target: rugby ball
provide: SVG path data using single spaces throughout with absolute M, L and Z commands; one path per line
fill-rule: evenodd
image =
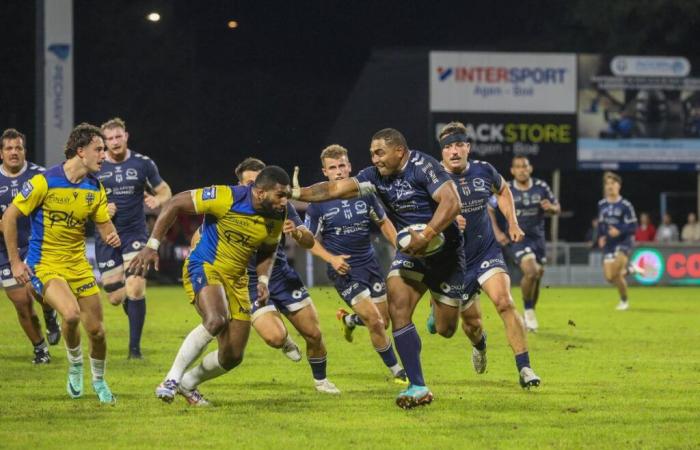
M 410 244 L 411 239 L 411 235 L 409 231 L 411 229 L 419 233 L 424 230 L 427 226 L 426 224 L 412 224 L 398 231 L 396 240 L 397 248 L 401 250 Z M 440 251 L 444 245 L 445 239 L 443 233 L 439 233 L 431 240 L 426 249 L 425 256 L 430 256 Z

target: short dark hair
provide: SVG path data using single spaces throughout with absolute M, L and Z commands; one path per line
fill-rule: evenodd
M 278 184 L 285 186 L 290 185 L 290 179 L 285 170 L 278 166 L 266 166 L 258 175 L 255 181 L 254 186 L 261 189 L 268 190 L 273 189 Z
M 72 130 L 64 149 L 64 153 L 67 160 L 75 156 L 78 148 L 85 147 L 90 144 L 94 137 L 100 137 L 104 142 L 105 138 L 101 130 L 97 127 L 88 123 L 81 123 Z
M 252 157 L 247 157 L 240 163 L 235 167 L 234 173 L 240 182 L 242 177 L 243 172 L 248 171 L 255 171 L 259 172 L 263 170 L 266 166 L 264 162 L 259 159 Z
M 24 134 L 13 128 L 9 128 L 4 131 L 0 137 L 0 146 L 4 146 L 4 141 L 7 140 L 20 138 L 22 141 L 22 145 L 26 147 L 26 137 Z
M 523 154 L 517 154 L 512 158 L 511 165 L 516 162 L 515 161 L 519 159 L 523 159 L 527 161 L 529 165 L 529 162 L 530 164 L 529 158 L 527 155 Z
M 387 144 L 391 146 L 402 146 L 408 151 L 408 145 L 405 138 L 402 133 L 395 129 L 391 128 L 385 128 L 375 133 L 372 137 L 372 141 L 382 139 L 384 139 Z

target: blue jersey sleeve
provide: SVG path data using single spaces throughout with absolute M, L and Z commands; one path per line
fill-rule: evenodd
M 496 195 L 494 194 L 489 197 L 488 203 L 488 207 L 498 210 L 498 201 Z
M 292 220 L 297 227 L 304 225 L 304 224 L 295 208 L 291 203 L 287 203 L 287 219 Z
M 315 236 L 319 233 L 320 229 L 320 213 L 318 205 L 314 203 L 311 203 L 306 211 L 304 224 L 307 229 Z
M 161 184 L 163 181 L 159 173 L 159 171 L 154 161 L 150 158 L 145 160 L 146 162 L 147 173 L 146 177 L 150 186 L 154 188 Z
M 386 218 L 386 213 L 382 205 L 374 194 L 367 197 L 370 208 L 370 216 L 374 222 L 383 222 Z
M 493 180 L 492 187 L 493 192 L 497 193 L 500 192 L 503 186 L 503 178 L 493 165 L 487 163 L 487 171 L 489 175 Z
M 636 231 L 637 225 L 637 220 L 634 208 L 631 203 L 626 201 L 624 205 L 625 206 L 623 220 L 620 231 L 626 236 L 631 235 Z
M 368 182 L 376 185 L 378 180 L 378 175 L 376 167 L 368 167 L 363 169 L 354 177 L 357 182 Z
M 415 165 L 415 178 L 418 184 L 426 188 L 430 195 L 432 196 L 447 183 L 453 183 L 452 179 L 437 160 L 428 155 L 421 153 L 416 153 L 411 160 Z
M 550 187 L 547 183 L 543 181 L 542 183 L 545 192 L 545 196 L 551 203 L 555 204 L 559 203 L 557 199 L 554 195 Z

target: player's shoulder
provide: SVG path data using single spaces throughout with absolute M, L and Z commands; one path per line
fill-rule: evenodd
M 631 202 L 627 199 L 622 197 L 621 204 L 631 209 L 633 208 L 633 206 Z
M 131 151 L 131 155 L 137 160 L 151 161 L 151 158 L 146 155 L 139 153 L 140 152 Z
M 604 198 L 598 201 L 598 205 L 599 207 L 604 206 L 607 204 L 607 200 Z
M 470 160 L 470 165 L 473 165 L 476 170 L 482 172 L 494 173 L 498 173 L 494 166 L 490 163 L 486 161 L 480 160 Z
M 30 162 L 28 162 L 27 168 L 27 172 L 32 176 L 39 173 L 43 173 L 47 170 L 43 166 Z
M 532 177 L 533 182 L 533 186 L 535 186 L 545 188 L 549 188 L 549 186 L 544 180 Z
M 98 180 L 97 174 L 88 174 L 85 178 L 81 183 L 81 187 L 94 190 L 98 190 L 102 187 L 102 183 Z
M 149 157 L 146 155 L 136 152 L 132 151 L 130 160 L 133 161 L 133 164 L 142 166 L 151 165 L 155 165 L 155 161 L 154 161 Z

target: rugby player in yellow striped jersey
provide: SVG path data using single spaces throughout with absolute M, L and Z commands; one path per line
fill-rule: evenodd
M 245 277 L 248 262 L 257 250 L 256 272 L 258 276 L 257 301 L 264 304 L 269 296 L 268 283 L 276 249 L 282 233 L 288 199 L 291 195 L 290 181 L 286 171 L 276 166 L 269 166 L 261 171 L 253 185 L 241 186 L 217 185 L 179 193 L 166 203 L 154 226 L 152 234 L 146 245 L 130 263 L 129 270 L 137 275 L 145 275 L 152 266 L 158 267 L 158 249 L 160 241 L 179 214 L 205 215 L 200 241 L 183 264 L 183 286 L 203 322 L 189 333 L 185 339 L 164 381 L 156 389 L 156 396 L 166 402 L 172 402 L 178 392 L 183 393 L 179 385 L 184 373 L 214 337 L 218 339 L 219 349 L 204 356 L 202 363 L 190 371 L 198 384 L 226 373 L 241 363 L 250 330 L 250 302 L 248 290 L 235 288 L 240 280 Z M 185 393 L 189 403 L 202 406 L 208 404 L 197 390 Z
M 4 236 L 13 275 L 19 283 L 31 283 L 32 287 L 63 317 L 63 333 L 68 353 L 69 367 L 67 390 L 70 397 L 77 398 L 83 395 L 83 360 L 80 342 L 79 325 L 81 321 L 90 341 L 90 362 L 92 374 L 92 385 L 101 403 L 113 404 L 115 399 L 104 379 L 106 356 L 106 343 L 99 289 L 85 254 L 85 226 L 88 220 L 95 222 L 97 230 L 104 242 L 113 247 L 120 247 L 120 239 L 108 215 L 105 189 L 93 174 L 99 171 L 105 156 L 104 138 L 99 128 L 83 123 L 72 130 L 65 147 L 66 161 L 32 177 L 23 187 L 3 216 Z M 21 260 L 17 244 L 17 220 L 21 215 L 29 216 L 32 224 L 26 263 Z

